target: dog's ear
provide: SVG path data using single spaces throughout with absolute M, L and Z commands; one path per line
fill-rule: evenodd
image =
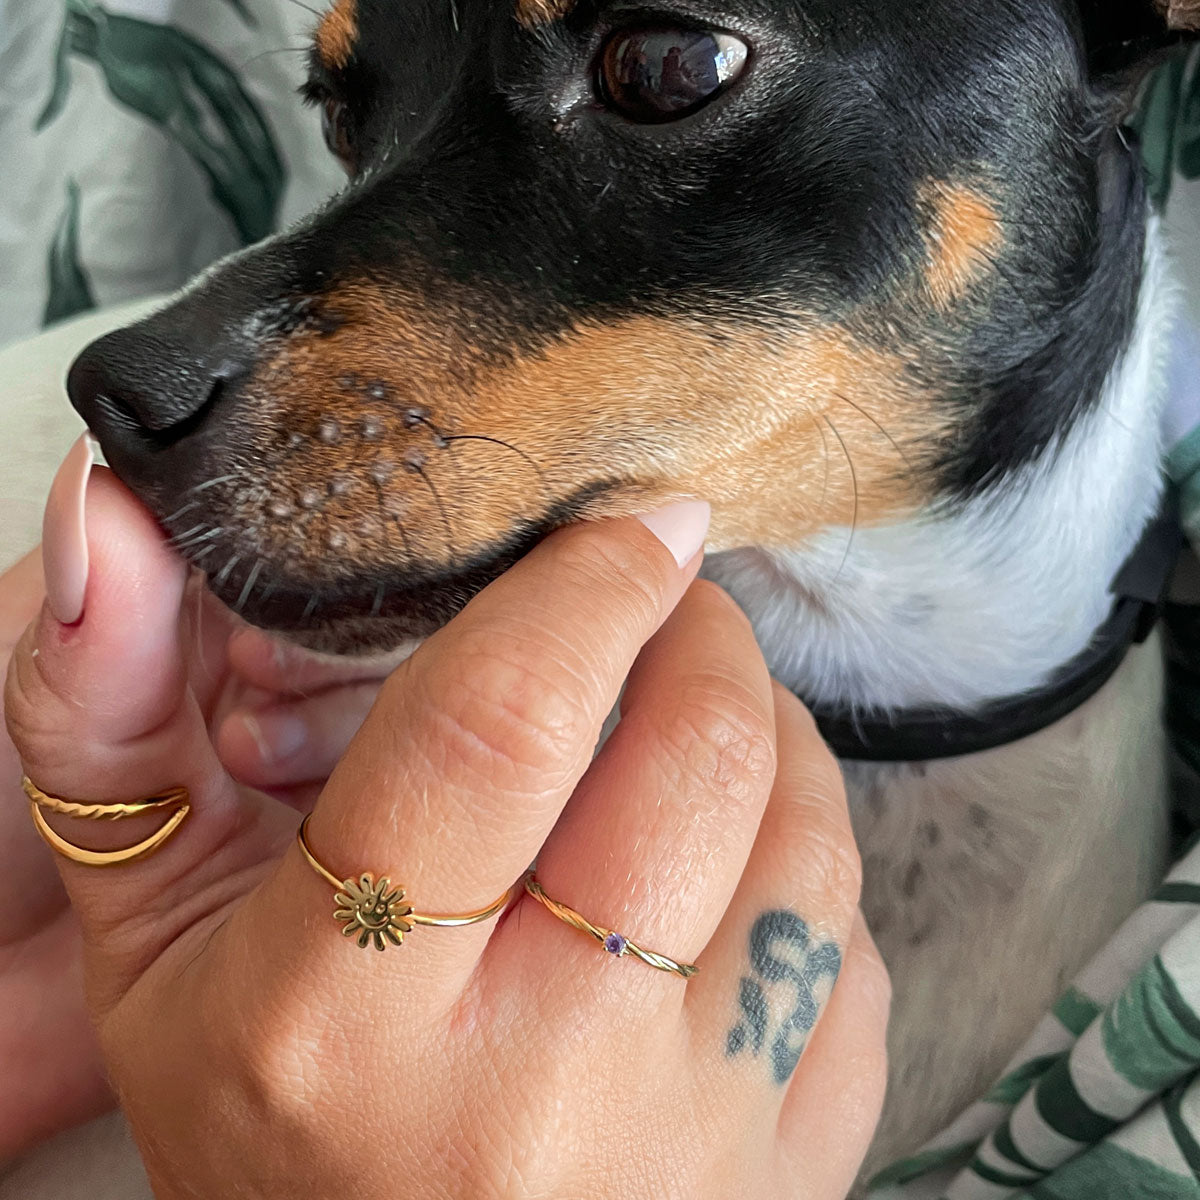
M 1089 65 L 1094 76 L 1139 76 L 1158 62 L 1165 51 L 1200 35 L 1200 0 L 1078 0 Z

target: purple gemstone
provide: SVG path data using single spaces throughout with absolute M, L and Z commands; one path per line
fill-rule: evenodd
M 612 932 L 607 935 L 603 944 L 605 950 L 611 954 L 618 956 L 622 955 L 625 951 L 627 946 L 627 939 L 618 933 Z

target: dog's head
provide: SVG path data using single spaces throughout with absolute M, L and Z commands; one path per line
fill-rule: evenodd
M 220 264 L 162 313 L 93 344 L 73 367 L 69 391 L 119 475 L 137 491 L 222 597 L 250 619 L 328 649 L 362 649 L 429 632 L 549 530 L 571 519 L 632 513 L 689 495 L 713 502 L 712 547 L 795 547 L 825 525 L 879 523 L 977 492 L 1043 451 L 1094 396 L 1130 328 L 1142 251 L 1144 200 L 1112 80 L 1167 40 L 1167 23 L 1147 0 L 750 0 L 734 9 L 714 0 L 337 0 L 316 30 L 308 97 L 323 109 L 329 143 L 351 175 L 347 189 L 302 226 Z

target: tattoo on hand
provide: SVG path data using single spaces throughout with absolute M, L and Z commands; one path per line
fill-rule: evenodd
M 782 1086 L 791 1078 L 818 1018 L 821 1003 L 816 992 L 825 978 L 834 983 L 841 967 L 842 955 L 836 943 L 814 941 L 805 922 L 793 912 L 778 910 L 764 913 L 754 924 L 749 940 L 750 966 L 756 977 L 746 976 L 741 979 L 739 996 L 740 1020 L 728 1033 L 726 1051 L 730 1058 L 746 1052 L 757 1058 L 768 1044 L 772 1018 L 767 986 L 785 983 L 795 989 L 795 1006 L 779 1023 L 768 1045 L 774 1079 Z

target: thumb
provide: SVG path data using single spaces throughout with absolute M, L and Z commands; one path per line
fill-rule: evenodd
M 77 446 L 59 473 L 48 504 L 44 549 L 49 600 L 16 648 L 7 679 L 5 715 L 26 775 L 45 793 L 85 804 L 130 802 L 181 786 L 188 790 L 189 813 L 160 847 L 147 857 L 109 867 L 83 865 L 59 854 L 57 861 L 93 952 L 94 981 L 113 1002 L 144 967 L 207 912 L 215 882 L 264 857 L 262 831 L 254 835 L 266 801 L 246 803 L 215 757 L 202 712 L 188 686 L 188 666 L 180 636 L 180 611 L 187 571 L 169 550 L 152 518 L 107 470 L 90 471 Z M 53 831 L 76 846 L 97 852 L 135 846 L 163 827 L 171 808 L 117 820 L 93 820 L 41 810 Z

